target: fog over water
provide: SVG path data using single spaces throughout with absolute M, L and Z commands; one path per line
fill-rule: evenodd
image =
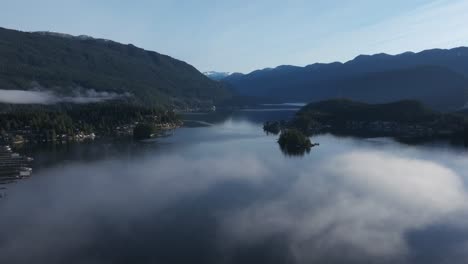
M 467 189 L 468 151 L 441 143 L 416 146 L 403 145 L 390 139 L 364 139 L 342 138 L 326 135 L 314 137 L 312 141 L 321 143 L 304 157 L 290 157 L 283 155 L 276 142 L 277 137 L 264 135 L 260 122 L 268 119 L 272 112 L 238 112 L 229 118 L 208 120 L 213 126 L 178 129 L 173 136 L 144 143 L 98 143 L 34 150 L 37 165 L 32 178 L 7 187 L 8 197 L 0 200 L 0 263 L 466 263 L 468 258 L 468 194 Z M 291 115 L 290 110 L 280 114 Z

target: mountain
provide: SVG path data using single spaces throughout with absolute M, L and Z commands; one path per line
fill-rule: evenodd
M 229 84 L 235 91 L 245 96 L 269 97 L 286 101 L 316 101 L 333 98 L 342 97 L 373 103 L 383 103 L 398 100 L 412 99 L 419 100 L 428 105 L 439 110 L 455 110 L 465 105 L 468 100 L 468 48 L 461 47 L 448 50 L 437 49 L 414 53 L 409 52 L 393 56 L 387 54 L 361 55 L 352 60 L 345 63 L 336 62 L 327 64 L 319 63 L 301 67 L 286 65 L 271 69 L 258 70 L 248 74 L 237 74 L 226 77 L 222 81 Z
M 202 73 L 211 79 L 217 81 L 221 80 L 229 76 L 232 73 L 226 72 L 221 72 L 211 71 L 207 71 Z
M 230 97 L 230 92 L 220 83 L 211 80 L 192 66 L 184 62 L 159 53 L 142 49 L 130 44 L 126 45 L 103 39 L 98 39 L 83 35 L 77 37 L 66 34 L 47 32 L 24 32 L 0 28 L 0 89 L 17 90 L 26 90 L 39 87 L 46 90 L 65 95 L 73 94 L 76 89 L 88 89 L 99 92 L 106 92 L 118 94 L 130 94 L 133 101 L 143 104 L 152 106 L 161 105 L 182 106 L 206 103 L 214 103 Z

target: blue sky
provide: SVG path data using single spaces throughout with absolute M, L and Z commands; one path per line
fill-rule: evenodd
M 334 0 L 239 0 L 233 1 L 197 0 L 112 0 L 1 0 L 0 26 L 27 31 L 47 30 L 77 35 L 84 34 L 136 45 L 143 48 L 160 52 L 188 62 L 202 71 L 211 70 L 237 72 L 248 72 L 257 69 L 285 64 L 301 66 L 317 62 L 346 61 L 360 54 L 370 54 L 382 52 L 393 54 L 409 51 L 418 51 L 431 48 L 448 48 L 468 45 L 468 0 Z

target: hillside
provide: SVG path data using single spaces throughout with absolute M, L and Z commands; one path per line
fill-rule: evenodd
M 413 123 L 431 120 L 441 114 L 429 109 L 419 102 L 407 100 L 403 101 L 399 101 L 383 104 L 371 104 L 348 100 L 349 99 L 335 99 L 309 104 L 303 107 L 297 114 L 297 116 L 308 116 L 319 119 L 337 120 L 371 121 L 388 121 L 409 122 Z
M 397 101 L 383 104 L 372 104 L 344 99 L 333 99 L 319 102 L 310 103 L 302 108 L 296 114 L 293 119 L 288 122 L 268 122 L 264 124 L 264 130 L 273 133 L 279 130 L 294 128 L 310 135 L 322 133 L 330 133 L 344 135 L 370 137 L 394 137 L 399 139 L 424 140 L 439 138 L 449 138 L 455 140 L 466 139 L 468 124 L 466 117 L 457 113 L 441 113 L 433 110 L 418 101 L 410 100 Z
M 231 93 L 218 82 L 214 82 L 187 63 L 156 52 L 146 50 L 130 45 L 125 45 L 108 40 L 98 39 L 86 36 L 80 36 L 76 37 L 64 34 L 43 32 L 29 33 L 0 28 L 0 89 L 19 89 L 23 90 L 38 87 L 66 95 L 72 93 L 76 88 L 110 92 L 120 94 L 129 93 L 135 102 L 150 105 L 190 105 L 202 103 L 211 103 L 228 98 Z
M 228 83 L 239 93 L 246 96 L 270 97 L 276 99 L 290 100 L 315 101 L 340 97 L 347 97 L 372 103 L 380 103 L 410 99 L 419 100 L 428 105 L 439 110 L 447 111 L 459 109 L 468 101 L 467 93 L 468 89 L 468 48 L 458 48 L 449 50 L 430 50 L 417 53 L 405 53 L 398 55 L 377 54 L 370 56 L 361 55 L 346 63 L 314 64 L 303 67 L 285 65 L 272 69 L 259 70 L 248 74 L 233 74 L 222 80 Z
M 349 99 L 371 103 L 384 103 L 402 100 L 417 100 L 437 110 L 448 111 L 456 110 L 465 105 L 468 100 L 468 78 L 445 68 L 432 66 L 421 66 L 421 67 L 364 74 L 354 77 L 330 83 L 327 87 L 332 96 L 344 97 Z

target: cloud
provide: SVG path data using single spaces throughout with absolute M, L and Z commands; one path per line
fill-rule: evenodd
M 73 91 L 72 96 L 62 96 L 47 90 L 4 90 L 0 89 L 0 103 L 15 104 L 41 104 L 45 105 L 61 103 L 72 103 L 79 104 L 94 103 L 125 98 L 131 95 L 127 93 L 123 94 L 119 94 L 112 92 L 99 92 L 92 89 L 86 89 L 78 88 Z
M 52 99 L 53 97 L 51 93 L 45 92 L 34 91 L 12 90 L 0 90 L 0 103 L 21 104 L 47 104 L 52 103 Z

